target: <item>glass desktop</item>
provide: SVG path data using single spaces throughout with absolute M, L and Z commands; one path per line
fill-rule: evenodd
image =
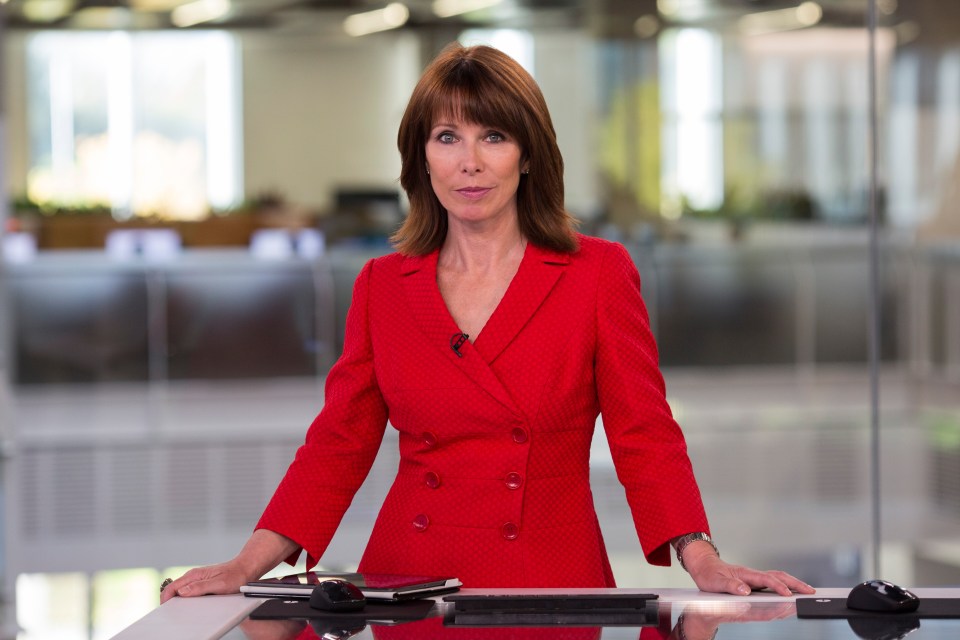
M 780 640 L 893 640 L 909 636 L 911 640 L 955 639 L 960 636 L 960 619 L 919 619 L 903 615 L 886 616 L 881 618 L 839 619 L 798 619 L 793 602 L 720 602 L 688 604 L 660 603 L 654 621 L 640 625 L 586 625 L 564 626 L 545 619 L 542 624 L 526 626 L 463 626 L 451 624 L 450 617 L 437 610 L 431 616 L 421 620 L 391 624 L 337 624 L 328 620 L 244 620 L 224 636 L 224 640 L 308 640 L 312 639 L 401 640 L 439 639 L 446 640 L 482 640 L 486 638 L 501 640 L 654 640 L 665 638 L 681 640 L 749 639 Z

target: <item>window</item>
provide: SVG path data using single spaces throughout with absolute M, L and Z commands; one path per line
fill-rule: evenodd
M 30 136 L 30 168 L 27 187 L 28 197 L 42 206 L 76 208 L 107 207 L 120 219 L 136 216 L 155 216 L 162 219 L 195 219 L 205 217 L 210 209 L 233 206 L 241 197 L 237 54 L 234 38 L 225 32 L 168 33 L 89 32 L 85 33 L 42 32 L 32 36 L 28 44 Z
M 513 58 L 532 75 L 534 75 L 534 53 L 533 36 L 529 31 L 506 29 L 469 29 L 462 32 L 458 39 L 464 46 L 482 45 L 488 45 L 499 49 Z
M 716 34 L 704 29 L 666 30 L 660 42 L 663 85 L 661 96 L 666 121 L 662 135 L 662 191 L 670 203 L 664 209 L 670 218 L 680 213 L 677 204 L 684 198 L 695 208 L 710 209 L 723 204 L 722 77 L 722 57 L 720 41 Z

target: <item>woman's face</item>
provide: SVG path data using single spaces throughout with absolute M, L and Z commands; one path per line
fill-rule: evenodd
M 464 122 L 450 117 L 443 117 L 432 128 L 425 148 L 426 160 L 433 190 L 453 223 L 457 221 L 472 224 L 498 220 L 506 216 L 517 217 L 516 194 L 520 178 L 522 150 L 517 142 L 504 132 L 487 126 Z

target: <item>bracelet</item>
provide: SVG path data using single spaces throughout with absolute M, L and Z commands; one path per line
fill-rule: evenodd
M 678 617 L 676 627 L 677 634 L 678 640 L 687 640 L 684 630 L 684 615 L 682 612 Z M 709 640 L 714 640 L 717 635 L 718 629 L 716 629 L 712 635 Z
M 678 617 L 676 626 L 677 632 L 678 640 L 687 640 L 686 636 L 684 632 L 683 627 L 684 617 L 682 613 Z
M 679 563 L 684 570 L 689 572 L 684 563 L 682 553 L 686 546 L 695 541 L 703 541 L 709 543 L 719 557 L 719 552 L 717 547 L 708 534 L 704 532 L 694 532 L 682 536 L 677 540 L 675 549 L 677 558 Z

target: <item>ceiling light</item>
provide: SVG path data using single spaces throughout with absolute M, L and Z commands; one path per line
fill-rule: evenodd
M 897 44 L 904 45 L 911 43 L 919 37 L 920 32 L 920 28 L 917 22 L 913 21 L 905 21 L 898 24 L 894 28 Z
M 741 17 L 738 22 L 741 31 L 748 35 L 758 35 L 804 28 L 814 26 L 821 21 L 823 14 L 822 7 L 818 3 L 809 1 L 801 3 L 798 7 L 752 13 Z
M 70 26 L 77 29 L 114 30 L 130 28 L 132 17 L 131 11 L 124 7 L 86 6 L 70 16 Z
M 809 1 L 801 4 L 796 8 L 795 12 L 798 22 L 805 26 L 811 26 L 816 24 L 822 19 L 823 13 L 821 6 L 815 2 Z
M 187 27 L 222 18 L 229 12 L 231 7 L 229 0 L 194 0 L 196 1 L 176 7 L 171 13 L 170 20 L 176 27 Z
M 409 10 L 403 3 L 392 3 L 381 9 L 350 15 L 344 20 L 343 27 L 346 33 L 355 37 L 397 28 L 403 26 L 409 18 Z
M 638 17 L 634 24 L 634 32 L 639 38 L 644 39 L 655 36 L 659 32 L 661 25 L 660 21 L 655 15 L 649 14 Z
M 181 5 L 188 4 L 188 0 L 129 0 L 129 4 L 134 10 L 148 12 L 162 12 L 171 11 Z
M 877 6 L 881 13 L 888 15 L 893 15 L 897 11 L 898 5 L 898 0 L 878 0 Z
M 680 11 L 679 0 L 657 0 L 657 9 L 660 14 L 666 16 L 676 16 Z
M 705 19 L 711 14 L 718 0 L 656 0 L 657 13 L 671 20 L 686 21 L 695 21 Z
M 501 3 L 503 0 L 434 0 L 432 7 L 434 14 L 442 18 L 450 17 L 493 7 Z
M 29 20 L 33 22 L 52 22 L 62 18 L 69 14 L 73 9 L 75 4 L 73 0 L 27 0 L 23 5 L 21 9 L 23 15 Z

